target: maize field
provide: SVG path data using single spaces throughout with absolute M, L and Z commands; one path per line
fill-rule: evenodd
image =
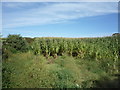
M 2 75 L 3 79 L 3 83 L 2 87 L 5 88 L 93 88 L 118 87 L 119 78 L 114 75 L 119 75 L 119 64 L 120 44 L 119 45 L 120 36 L 118 35 L 115 35 L 107 37 L 89 38 L 69 38 L 47 37 L 35 38 L 33 39 L 27 38 L 27 40 L 24 37 L 24 41 L 19 41 L 18 40 L 19 36 L 17 36 L 16 42 L 15 40 L 16 39 L 11 39 L 9 38 L 9 40 L 5 39 L 3 43 L 3 64 Z M 12 36 L 8 36 L 12 38 L 16 37 L 15 35 L 14 35 Z M 20 43 L 16 44 L 17 40 Z M 26 46 L 22 46 L 24 45 L 28 45 L 28 47 Z M 21 37 L 20 40 L 22 40 Z M 26 43 L 25 40 L 27 41 Z

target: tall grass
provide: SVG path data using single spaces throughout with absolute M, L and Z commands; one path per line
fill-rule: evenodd
M 102 68 L 101 67 L 102 64 L 97 61 L 88 60 L 80 59 L 76 59 L 72 57 L 66 56 L 59 56 L 58 58 L 54 59 L 53 57 L 49 58 L 49 60 L 44 57 L 45 56 L 39 55 L 35 55 L 32 53 L 18 53 L 20 54 L 15 54 L 10 57 L 10 58 L 3 62 L 3 88 L 86 88 L 95 87 L 95 85 L 94 81 L 98 81 L 103 77 L 110 77 L 110 74 L 108 73 Z M 112 76 L 111 77 L 112 79 Z

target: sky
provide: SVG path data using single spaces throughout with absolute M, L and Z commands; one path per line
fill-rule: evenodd
M 7 37 L 10 34 L 19 34 L 24 37 L 98 37 L 109 36 L 113 34 L 118 32 L 118 3 L 116 2 L 2 2 L 2 33 L 3 37 Z

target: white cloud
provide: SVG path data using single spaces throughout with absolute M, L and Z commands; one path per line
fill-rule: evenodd
M 25 3 L 25 4 L 21 2 L 22 3 L 18 2 L 8 2 L 10 3 L 6 3 L 4 4 L 3 2 L 3 6 L 9 8 L 22 8 L 26 6 L 32 6 L 32 3 Z
M 2 2 L 118 2 L 120 0 L 2 0 Z
M 118 5 L 114 3 L 97 3 L 93 2 L 89 3 L 85 2 L 87 3 L 48 3 L 41 7 L 42 6 L 37 7 L 37 8 L 32 6 L 32 8 L 30 9 L 25 10 L 23 9 L 19 12 L 20 11 L 9 13 L 3 13 L 3 27 L 6 28 L 10 28 L 26 26 L 38 25 L 49 24 L 60 23 L 71 20 L 80 18 L 93 16 L 102 15 L 113 13 L 117 13 L 118 12 L 117 7 Z M 23 7 L 27 5 L 27 3 L 22 4 L 22 5 L 19 3 L 15 5 L 8 3 L 7 7 Z M 4 12 L 4 9 L 3 10 Z

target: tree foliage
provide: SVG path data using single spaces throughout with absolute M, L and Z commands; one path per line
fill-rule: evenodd
M 7 36 L 6 40 L 3 41 L 3 49 L 2 47 L 3 58 L 9 58 L 7 57 L 11 54 L 10 53 L 25 52 L 28 50 L 28 44 L 26 40 L 22 37 L 19 35 L 8 35 L 8 38 Z

